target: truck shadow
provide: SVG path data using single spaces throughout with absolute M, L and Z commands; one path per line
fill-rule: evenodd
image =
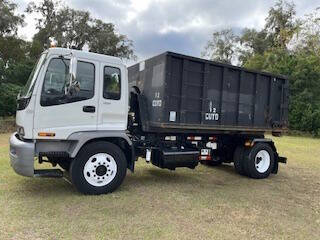
M 254 185 L 260 182 L 238 174 L 236 173 L 232 164 L 225 164 L 213 167 L 204 165 L 199 165 L 196 170 L 182 169 L 178 169 L 175 171 L 166 170 L 154 167 L 150 168 L 137 168 L 135 173 L 128 172 L 123 184 L 116 192 L 121 193 L 122 192 L 135 191 L 135 187 L 138 192 L 141 188 L 169 186 L 197 186 L 206 187 L 207 186 L 211 188 L 213 185 L 226 187 L 230 185 L 230 187 L 239 182 L 246 182 L 245 188 L 249 185 Z M 36 195 L 40 195 L 44 198 L 71 196 L 85 196 L 78 192 L 75 188 L 68 180 L 63 178 L 57 179 L 47 179 L 39 178 L 29 179 L 21 178 L 18 184 L 17 192 L 22 193 L 27 197 Z
M 233 164 L 222 164 L 218 166 L 214 166 L 202 165 L 204 168 L 210 169 L 214 169 L 218 171 L 226 172 L 227 173 L 235 176 L 239 176 L 239 175 L 235 170 Z
M 64 178 L 60 178 L 56 179 L 50 178 L 45 179 L 43 178 L 35 178 L 27 179 L 23 178 L 19 183 L 19 191 L 20 193 L 23 188 L 24 195 L 27 196 L 31 195 L 32 196 L 37 195 L 46 198 L 61 196 L 80 195 L 72 184 L 65 179 Z
M 236 173 L 233 166 L 234 165 L 226 164 L 224 165 L 212 167 L 212 166 L 199 165 L 195 170 L 183 169 L 179 169 L 172 171 L 165 169 L 155 168 L 157 167 L 140 170 L 132 174 L 128 174 L 124 184 L 127 186 L 147 186 L 151 184 L 162 185 L 177 184 L 181 185 L 185 184 L 188 185 L 206 183 L 221 185 L 225 184 L 225 179 L 227 179 L 226 181 L 237 181 L 241 178 L 249 179 Z

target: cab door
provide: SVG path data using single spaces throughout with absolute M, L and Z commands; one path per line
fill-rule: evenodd
M 118 65 L 110 63 L 101 63 L 100 68 L 101 87 L 100 92 L 99 104 L 98 119 L 98 130 L 126 130 L 127 126 L 128 108 L 128 102 L 127 71 L 124 65 Z
M 80 86 L 80 90 L 71 94 L 65 94 L 65 87 L 68 82 L 70 59 L 57 56 L 52 56 L 47 63 L 46 69 L 42 76 L 43 81 L 38 90 L 37 105 L 35 112 L 34 127 L 34 138 L 49 138 L 39 133 L 51 133 L 50 138 L 65 139 L 72 133 L 82 131 L 93 131 L 97 129 L 97 112 L 99 81 L 99 62 L 78 58 L 77 63 L 73 66 L 76 73 L 75 80 L 79 82 Z

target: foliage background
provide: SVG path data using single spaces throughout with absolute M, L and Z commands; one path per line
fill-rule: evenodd
M 301 18 L 296 17 L 296 7 L 294 3 L 283 0 L 278 0 L 270 10 L 263 29 L 259 31 L 255 29 L 245 29 L 241 34 L 237 35 L 230 29 L 226 29 L 213 33 L 212 36 L 204 50 L 202 56 L 213 60 L 228 63 L 233 63 L 246 68 L 269 72 L 289 77 L 290 91 L 289 122 L 289 129 L 308 132 L 315 135 L 320 135 L 320 7 Z
M 7 117 L 15 114 L 17 96 L 21 88 L 26 83 L 35 63 L 42 51 L 49 47 L 51 41 L 54 41 L 58 47 L 67 47 L 77 49 L 81 49 L 86 46 L 88 50 L 93 52 L 115 56 L 126 59 L 134 59 L 133 46 L 132 41 L 125 36 L 117 32 L 113 23 L 106 23 L 99 19 L 92 18 L 89 12 L 76 10 L 72 9 L 58 1 L 44 0 L 39 3 L 30 2 L 24 14 L 38 13 L 37 26 L 37 30 L 31 41 L 25 41 L 17 36 L 17 29 L 25 24 L 24 20 L 25 16 L 16 14 L 17 6 L 12 0 L 0 0 L 0 100 L 0 117 Z
M 307 132 L 316 135 L 320 135 L 320 7 L 299 19 L 296 15 L 296 7 L 293 3 L 286 0 L 278 0 L 273 7 L 269 9 L 269 13 L 262 30 L 246 28 L 241 34 L 235 34 L 232 29 L 224 29 L 213 33 L 201 56 L 213 60 L 233 64 L 252 69 L 289 76 L 290 88 L 289 129 Z M 120 34 L 112 23 L 106 23 L 99 19 L 93 18 L 89 12 L 76 10 L 56 1 L 50 0 L 44 0 L 38 4 L 30 2 L 24 14 L 38 13 L 37 28 L 32 41 L 26 41 L 17 37 L 17 29 L 25 24 L 23 15 L 16 14 L 17 5 L 11 0 L 0 0 L 0 117 L 15 115 L 15 103 L 17 94 L 26 81 L 40 53 L 50 45 L 50 41 L 54 40 L 57 46 L 79 49 L 87 47 L 90 51 L 120 57 L 126 59 L 135 59 L 133 48 L 133 42 L 124 35 Z

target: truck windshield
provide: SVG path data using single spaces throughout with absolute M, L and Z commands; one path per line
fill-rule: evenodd
M 38 61 L 35 65 L 30 75 L 26 84 L 22 89 L 19 95 L 19 98 L 28 98 L 31 96 L 36 80 L 41 67 L 47 55 L 47 52 L 43 52 Z

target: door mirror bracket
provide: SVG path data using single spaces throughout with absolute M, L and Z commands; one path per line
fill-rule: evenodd
M 77 63 L 77 58 L 71 54 L 72 56 L 69 69 L 68 80 L 67 78 L 68 82 L 66 83 L 65 90 L 65 95 L 72 95 L 80 91 L 80 82 L 76 81 Z

